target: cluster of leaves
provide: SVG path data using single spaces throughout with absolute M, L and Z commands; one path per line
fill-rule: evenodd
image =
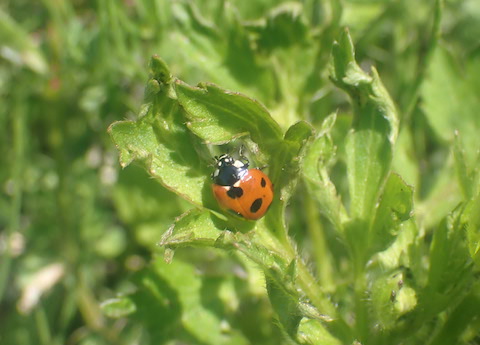
M 333 44 L 330 73 L 332 82 L 351 98 L 352 118 L 336 135 L 343 137 L 341 146 L 332 138 L 336 125 L 336 113 L 324 118 L 317 133 L 307 122 L 298 121 L 284 132 L 262 106 L 248 97 L 208 84 L 192 87 L 174 77 L 161 59 L 154 57 L 151 62 L 151 77 L 147 90 L 147 100 L 137 120 L 114 123 L 109 131 L 120 152 L 121 165 L 126 166 L 134 159 L 141 160 L 149 172 L 165 186 L 196 206 L 178 218 L 161 239 L 160 245 L 166 247 L 165 260 L 171 262 L 174 249 L 189 246 L 221 248 L 258 264 L 264 276 L 267 294 L 284 337 L 290 342 L 306 344 L 325 343 L 379 343 L 417 342 L 450 343 L 475 333 L 478 323 L 463 322 L 461 326 L 456 319 L 465 302 L 472 307 L 465 317 L 468 321 L 476 319 L 480 299 L 473 261 L 478 258 L 478 188 L 476 171 L 465 163 L 459 138 L 453 152 L 457 167 L 458 182 L 471 192 L 462 199 L 452 202 L 450 213 L 422 225 L 423 212 L 414 210 L 414 190 L 393 168 L 395 155 L 406 146 L 397 148 L 400 118 L 375 69 L 368 75 L 358 66 L 349 34 L 345 30 Z M 254 224 L 223 215 L 211 197 L 209 175 L 210 147 L 223 145 L 230 142 L 245 143 L 259 164 L 267 164 L 277 195 L 267 216 Z M 312 276 L 291 240 L 285 220 L 285 210 L 300 177 L 312 204 L 309 212 L 315 223 L 305 225 L 316 239 L 311 251 L 322 251 L 315 255 L 320 275 L 318 281 Z M 270 17 L 265 26 L 255 27 L 257 52 L 283 60 L 268 49 L 300 46 L 308 39 L 293 7 L 287 9 L 289 16 L 280 10 Z M 204 325 L 181 323 L 204 343 L 246 343 L 248 339 L 240 338 L 236 324 L 228 337 L 221 329 L 221 320 L 217 319 L 217 330 L 205 338 Z M 290 83 L 289 94 L 298 96 L 322 85 L 311 70 L 301 77 L 301 70 L 297 74 L 304 82 Z M 441 59 L 443 52 L 436 46 L 441 10 L 437 2 L 426 59 Z M 339 238 L 345 257 L 330 253 L 322 238 L 320 221 Z M 136 300 L 146 292 L 138 292 L 135 298 L 127 297 L 106 304 L 106 309 L 123 315 L 122 306 L 135 313 Z M 330 169 L 341 164 L 345 167 L 346 195 L 340 195 L 330 177 Z M 424 108 L 438 107 L 438 96 L 430 96 L 433 86 L 426 84 Z M 286 32 L 295 32 L 296 41 L 271 28 L 280 23 L 290 26 Z M 302 111 L 297 103 L 292 110 L 283 104 L 289 101 L 282 96 L 278 112 Z M 262 75 L 273 76 L 276 72 L 259 65 L 257 77 L 261 86 Z M 252 55 L 253 48 L 247 46 L 249 54 L 238 54 L 242 57 Z M 163 271 L 164 264 L 157 262 L 154 267 Z M 186 311 L 197 306 L 182 304 Z M 462 137 L 471 138 L 467 131 L 462 131 Z M 199 334 L 190 328 L 201 327 Z M 281 83 L 277 91 L 283 96 Z M 293 52 L 288 58 L 297 58 Z M 420 105 L 415 103 L 412 112 Z
M 47 0 L 32 7 L 29 1 L 10 1 L 0 12 L 1 61 L 0 68 L 0 95 L 7 105 L 0 110 L 1 134 L 1 179 L 6 195 L 0 198 L 1 253 L 0 290 L 0 342 L 21 344 L 106 343 L 267 344 L 463 344 L 479 342 L 480 296 L 478 273 L 480 253 L 479 123 L 475 114 L 480 101 L 478 92 L 480 8 L 476 1 L 349 1 L 257 2 L 199 1 L 105 2 L 83 1 L 73 4 Z M 244 145 L 253 165 L 265 167 L 275 186 L 275 199 L 266 216 L 257 222 L 246 221 L 223 211 L 212 197 L 210 176 L 214 156 Z M 146 74 L 143 60 L 156 53 L 151 61 L 144 103 L 135 117 Z M 104 129 L 113 122 L 108 131 L 119 152 L 122 170 L 118 172 L 111 143 Z M 131 120 L 114 122 L 125 113 Z

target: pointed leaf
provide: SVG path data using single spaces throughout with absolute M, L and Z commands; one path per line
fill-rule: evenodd
M 371 76 L 362 71 L 355 61 L 353 44 L 347 30 L 334 45 L 332 53 L 332 81 L 339 87 L 347 92 L 351 98 L 354 111 L 354 118 L 352 130 L 347 137 L 346 147 L 348 176 L 350 197 L 350 213 L 353 218 L 368 220 L 374 212 L 374 208 L 390 168 L 393 147 L 398 133 L 398 118 L 395 108 L 376 71 L 373 68 Z
M 174 91 L 170 83 L 172 79 L 168 68 L 160 58 L 154 56 L 150 62 L 151 76 L 147 90 L 148 103 L 144 104 L 136 121 L 122 121 L 113 123 L 109 128 L 109 132 L 120 153 L 120 163 L 124 168 L 134 160 L 140 160 L 152 176 L 156 177 L 166 187 L 192 203 L 199 205 L 208 204 L 215 205 L 210 192 L 204 192 L 203 187 L 209 179 L 210 172 L 206 165 L 201 162 L 197 153 L 207 149 L 199 143 L 198 139 L 191 135 L 185 125 L 185 114 L 178 104 Z
M 342 232 L 342 222 L 346 217 L 346 212 L 334 185 L 330 179 L 328 173 L 328 168 L 335 156 L 335 148 L 331 137 L 330 132 L 335 122 L 336 114 L 332 114 L 324 120 L 321 130 L 318 137 L 314 141 L 308 148 L 304 162 L 303 172 L 305 180 L 308 186 L 308 190 L 319 204 L 319 210 L 335 227 L 338 231 Z

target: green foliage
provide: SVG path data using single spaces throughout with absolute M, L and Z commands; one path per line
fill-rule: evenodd
M 0 204 L 0 343 L 10 344 L 432 344 L 477 344 L 480 340 L 480 206 L 478 117 L 480 5 L 475 1 L 293 1 L 198 1 L 62 2 L 47 0 L 39 3 L 8 1 L 0 9 L 0 154 L 2 194 Z M 214 156 L 229 152 L 235 155 L 242 146 L 253 167 L 262 167 L 274 184 L 275 198 L 267 214 L 258 221 L 247 221 L 220 208 L 210 191 Z

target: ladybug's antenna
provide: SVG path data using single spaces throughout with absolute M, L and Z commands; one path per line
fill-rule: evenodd
M 245 146 L 243 144 L 239 147 L 239 156 L 242 158 L 246 156 L 244 156 Z

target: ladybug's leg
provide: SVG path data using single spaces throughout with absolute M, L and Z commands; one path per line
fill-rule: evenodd
M 247 167 L 249 166 L 249 162 L 248 158 L 244 155 L 245 146 L 243 145 L 241 145 L 239 149 L 239 157 L 240 159 L 245 165 Z

